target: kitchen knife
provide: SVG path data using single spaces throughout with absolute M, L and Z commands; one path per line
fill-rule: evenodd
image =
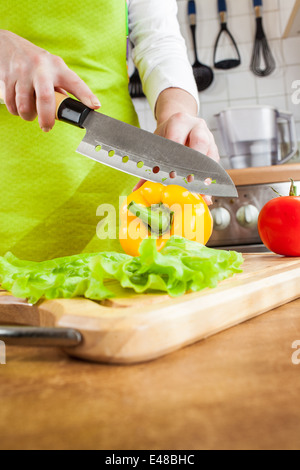
M 187 147 L 114 119 L 92 110 L 82 103 L 67 96 L 56 92 L 56 119 L 86 129 L 87 133 L 76 151 L 94 160 L 121 171 L 143 179 L 168 185 L 173 184 L 187 188 L 189 191 L 206 195 L 225 197 L 238 197 L 237 191 L 233 182 L 225 170 L 217 162 L 198 152 Z M 214 184 L 209 184 L 212 180 Z

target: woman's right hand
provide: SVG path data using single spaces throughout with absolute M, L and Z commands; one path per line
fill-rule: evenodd
M 39 124 L 42 130 L 48 132 L 54 127 L 56 106 L 55 101 L 55 90 L 63 93 L 70 92 L 86 105 L 93 109 L 97 109 L 101 106 L 98 99 L 84 82 L 77 74 L 68 68 L 63 59 L 48 52 L 9 31 L 0 30 L 0 85 L 5 104 L 9 112 L 27 121 L 32 121 L 38 116 Z

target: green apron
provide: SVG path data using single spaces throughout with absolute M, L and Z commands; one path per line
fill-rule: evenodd
M 75 152 L 85 132 L 59 122 L 49 134 L 45 134 L 38 128 L 38 122 L 26 122 L 8 113 L 5 106 L 0 107 L 0 255 L 11 250 L 16 256 L 37 261 L 84 252 L 95 252 L 107 250 L 121 250 L 118 240 L 100 240 L 95 233 L 101 218 L 95 214 L 100 204 L 114 204 L 118 216 L 119 196 L 125 196 L 130 193 L 137 179 L 90 160 Z M 138 120 L 128 93 L 128 80 L 126 62 L 126 17 L 125 0 L 90 0 L 69 2 L 62 0 L 43 1 L 39 0 L 20 0 L 15 2 L 6 2 L 1 7 L 0 28 L 11 31 L 54 54 L 62 57 L 68 66 L 82 78 L 99 98 L 102 105 L 101 112 L 133 125 L 138 125 Z

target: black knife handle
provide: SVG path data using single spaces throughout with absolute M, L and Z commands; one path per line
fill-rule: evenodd
M 56 92 L 56 118 L 60 121 L 62 121 L 80 128 L 84 128 L 83 124 L 86 118 L 92 109 L 88 107 L 81 102 L 73 99 L 62 94 Z

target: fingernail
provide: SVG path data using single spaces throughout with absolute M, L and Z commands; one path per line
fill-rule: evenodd
M 97 98 L 93 98 L 91 101 L 93 107 L 101 107 L 101 103 L 100 102 Z
M 49 128 L 43 127 L 42 130 L 43 132 L 47 133 L 51 131 L 51 128 Z

